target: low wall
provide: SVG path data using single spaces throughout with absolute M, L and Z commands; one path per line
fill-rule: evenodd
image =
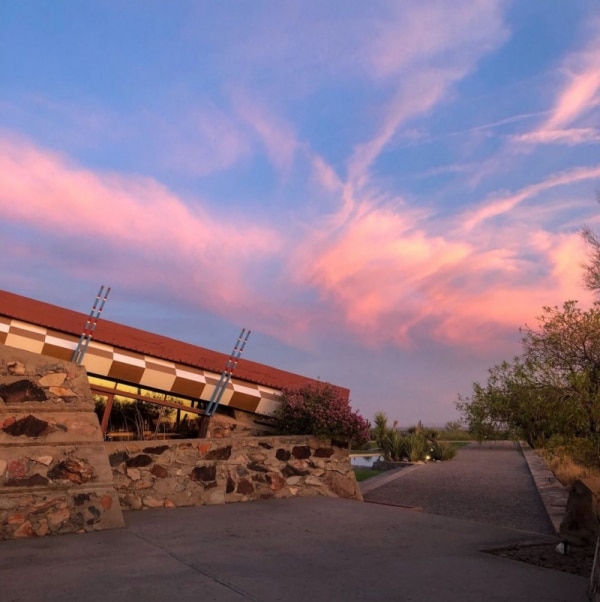
M 90 531 L 124 526 L 122 513 L 112 481 L 112 477 L 85 370 L 71 363 L 5 346 L 0 344 L 0 539 Z
M 260 499 L 321 495 L 363 500 L 351 466 L 348 447 L 312 437 L 263 437 L 237 438 L 167 441 L 106 442 L 106 448 L 112 468 L 115 486 L 123 509 L 138 509 L 231 503 Z

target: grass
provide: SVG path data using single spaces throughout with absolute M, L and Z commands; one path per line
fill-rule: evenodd
M 600 476 L 600 459 L 596 449 L 587 441 L 579 441 L 575 440 L 566 444 L 549 446 L 549 447 L 537 450 L 556 477 L 564 486 L 569 486 L 575 481 L 580 478 Z
M 448 441 L 449 445 L 457 451 L 461 448 L 466 446 L 467 445 L 471 442 L 470 440 L 466 440 L 464 441 Z
M 380 474 L 385 471 L 370 468 L 362 467 L 355 467 L 354 470 L 356 480 L 360 482 Z
M 476 440 L 475 436 L 462 429 L 455 429 L 451 430 L 445 429 L 439 432 L 437 439 L 439 441 L 450 441 L 454 442 L 459 441 L 463 441 L 466 443 Z

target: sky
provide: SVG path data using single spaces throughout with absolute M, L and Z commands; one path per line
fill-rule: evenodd
M 579 233 L 585 224 L 600 232 L 600 18 L 598 0 L 375 0 L 231 1 L 188 0 L 5 1 L 0 8 L 0 288 L 88 314 L 100 284 L 112 287 L 103 317 L 229 354 L 242 326 L 253 330 L 242 357 L 350 388 L 352 407 L 370 420 L 378 410 L 402 424 L 442 425 L 457 418 L 456 397 L 469 395 L 474 381 L 485 382 L 488 368 L 521 352 L 519 326 L 534 324 L 543 307 L 574 299 L 588 307 L 593 297 L 583 288 L 581 267 L 586 252 Z

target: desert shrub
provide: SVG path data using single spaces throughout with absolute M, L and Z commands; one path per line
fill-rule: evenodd
M 343 399 L 332 385 L 325 383 L 303 385 L 302 387 L 284 389 L 280 398 L 280 404 L 275 416 L 278 430 L 285 434 L 299 434 L 313 435 L 326 438 L 342 439 L 351 443 L 354 448 L 360 448 L 368 443 L 370 439 L 370 423 L 353 410 L 347 401 Z
M 406 439 L 406 455 L 411 462 L 416 462 L 424 460 L 428 450 L 428 441 L 422 434 L 415 432 L 407 434 Z
M 384 457 L 388 461 L 398 462 L 408 457 L 406 437 L 399 431 L 395 429 L 388 429 L 387 433 L 382 438 L 380 444 L 380 449 Z
M 432 460 L 443 461 L 448 460 L 454 458 L 457 452 L 457 447 L 449 443 L 434 441 L 430 450 L 429 456 L 430 455 Z

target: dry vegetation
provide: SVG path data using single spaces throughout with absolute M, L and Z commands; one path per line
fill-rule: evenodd
M 550 469 L 564 486 L 570 486 L 575 480 L 586 477 L 596 477 L 600 476 L 600 457 L 596 448 L 588 441 L 575 442 L 575 443 L 551 446 L 537 450 L 544 460 Z

